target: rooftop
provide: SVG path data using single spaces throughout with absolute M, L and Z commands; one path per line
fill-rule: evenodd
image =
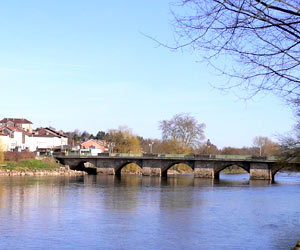
M 0 123 L 4 123 L 11 122 L 21 124 L 33 124 L 32 122 L 26 119 L 22 118 L 5 118 L 1 120 Z

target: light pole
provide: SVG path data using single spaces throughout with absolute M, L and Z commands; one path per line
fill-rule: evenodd
M 208 139 L 207 142 L 207 154 L 209 154 L 209 149 L 211 145 L 210 139 Z
M 151 142 L 149 145 L 150 149 L 150 154 L 152 154 L 152 147 L 154 143 L 155 142 Z
M 109 147 L 109 154 L 113 154 L 114 143 L 112 142 L 110 142 Z
M 262 145 L 259 145 L 260 154 L 260 158 L 262 155 Z

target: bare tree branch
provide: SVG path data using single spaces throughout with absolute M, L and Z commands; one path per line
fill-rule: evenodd
M 267 91 L 274 93 L 289 101 L 300 100 L 300 76 L 299 72 L 300 66 L 300 0 L 177 0 L 178 4 L 174 6 L 172 11 L 175 22 L 175 30 L 178 40 L 174 46 L 166 46 L 174 50 L 188 48 L 198 52 L 202 59 L 207 61 L 221 72 L 230 76 L 232 80 L 226 88 L 238 87 L 246 89 L 250 96 Z M 229 56 L 236 62 L 230 69 L 227 64 L 220 66 L 222 56 Z M 239 79 L 239 84 L 235 81 Z

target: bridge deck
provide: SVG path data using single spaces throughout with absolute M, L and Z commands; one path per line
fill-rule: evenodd
M 73 158 L 82 159 L 86 158 L 101 159 L 153 159 L 160 160 L 158 159 L 165 160 L 190 160 L 221 161 L 235 161 L 258 162 L 262 162 L 271 163 L 279 161 L 281 158 L 273 156 L 269 157 L 260 157 L 249 155 L 207 155 L 185 154 L 131 154 L 119 153 L 113 154 L 103 153 L 96 155 L 94 155 L 87 153 L 78 154 L 78 153 L 69 152 L 65 154 L 59 154 L 53 155 L 57 158 L 62 158 L 69 159 Z

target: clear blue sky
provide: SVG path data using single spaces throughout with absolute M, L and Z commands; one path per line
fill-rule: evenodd
M 127 0 L 104 1 L 92 0 L 53 0 L 49 1 L 31 0 L 22 1 L 2 1 L 0 12 L 0 24 L 1 32 L 0 47 L 1 117 L 23 117 L 32 121 L 35 127 L 49 125 L 65 131 L 84 130 L 94 133 L 123 125 L 133 128 L 133 132 L 144 137 L 160 138 L 158 127 L 158 121 L 171 118 L 176 113 L 187 112 L 206 124 L 205 136 L 219 147 L 228 146 L 251 146 L 253 137 L 259 135 L 268 136 L 274 139 L 274 134 L 288 132 L 294 123 L 291 111 L 273 96 L 260 96 L 246 103 L 242 101 L 233 92 L 226 95 L 210 86 L 225 80 L 217 76 L 205 64 L 197 63 L 197 53 L 183 52 L 173 52 L 165 48 L 160 47 L 140 33 L 145 33 L 157 39 L 171 43 L 174 37 L 168 0 L 155 0 L 149 1 Z

